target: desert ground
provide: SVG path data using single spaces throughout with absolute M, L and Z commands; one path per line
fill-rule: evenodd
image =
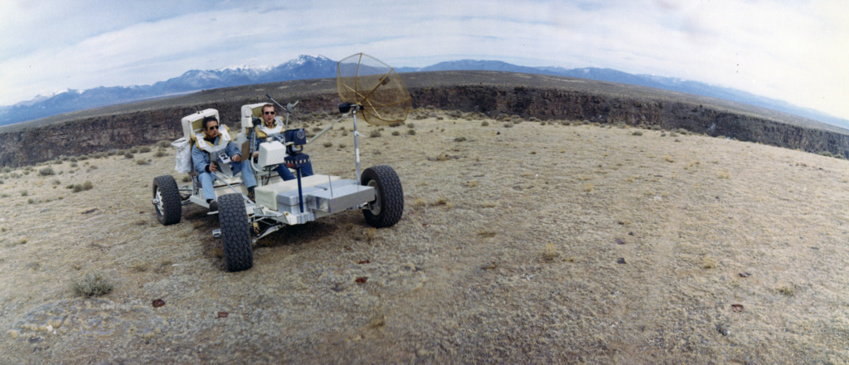
M 686 133 L 560 121 L 495 120 L 454 112 L 416 110 L 402 127 L 373 127 L 360 122 L 363 167 L 387 163 L 398 172 L 404 187 L 405 213 L 393 228 L 371 229 L 355 210 L 278 231 L 254 245 L 254 268 L 238 273 L 225 272 L 220 241 L 211 236 L 219 221 L 198 206 L 185 206 L 181 223 L 164 227 L 157 222 L 151 200 L 152 179 L 172 173 L 181 185 L 186 175 L 174 172 L 174 149 L 153 145 L 115 153 L 76 157 L 0 172 L 0 363 L 101 364 L 140 363 L 323 363 L 714 363 L 718 364 L 849 363 L 849 276 L 846 244 L 849 239 L 849 161 L 782 148 Z M 354 178 L 352 123 L 343 122 L 307 148 L 317 172 Z M 72 287 L 89 273 L 100 273 L 113 287 L 106 295 L 83 297 Z M 330 121 L 309 124 L 311 133 Z

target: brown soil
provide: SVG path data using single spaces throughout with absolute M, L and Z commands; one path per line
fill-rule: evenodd
M 449 117 L 440 112 L 440 118 L 410 119 L 407 126 L 382 129 L 379 137 L 367 137 L 378 127 L 362 127 L 363 165 L 389 164 L 403 181 L 406 204 L 404 217 L 394 228 L 370 229 L 357 210 L 278 231 L 255 245 L 253 269 L 232 274 L 223 270 L 220 243 L 210 235 L 219 222 L 196 205 L 184 207 L 182 223 L 165 227 L 158 224 L 150 203 L 152 178 L 173 172 L 173 152 L 154 158 L 157 149 L 128 158 L 118 155 L 50 165 L 57 175 L 40 176 L 40 166 L 0 173 L 0 309 L 0 352 L 8 363 L 575 363 L 849 363 L 847 240 L 849 217 L 843 204 L 849 199 L 848 161 L 769 146 L 690 134 L 554 122 L 500 121 Z M 354 177 L 352 124 L 346 121 L 308 148 L 318 173 Z M 111 294 L 87 299 L 76 296 L 70 285 L 89 271 L 102 271 L 115 285 Z M 93 189 L 75 193 L 66 186 L 92 181 Z

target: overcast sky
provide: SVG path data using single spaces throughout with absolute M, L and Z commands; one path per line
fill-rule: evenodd
M 605 67 L 632 73 L 677 77 L 735 88 L 849 119 L 849 0 L 802 1 L 728 0 L 495 1 L 466 0 L 396 1 L 197 1 L 0 0 L 0 105 L 8 105 L 69 88 L 82 90 L 99 86 L 146 85 L 178 76 L 189 69 L 215 69 L 237 66 L 275 66 L 303 54 L 322 55 L 337 60 L 362 51 L 392 66 L 426 66 L 442 61 L 465 59 L 499 60 L 524 66 Z

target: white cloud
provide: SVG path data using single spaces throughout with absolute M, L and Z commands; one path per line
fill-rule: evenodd
M 279 5 L 274 2 L 175 2 L 116 2 L 90 1 L 50 4 L 0 0 L 0 34 L 14 35 L 0 38 L 0 106 L 30 98 L 41 92 L 70 88 L 82 89 L 99 86 L 146 84 L 174 77 L 189 69 L 213 69 L 233 65 L 276 65 L 302 54 L 320 54 L 336 59 L 364 51 L 394 66 L 425 66 L 439 61 L 465 58 L 495 59 L 532 66 L 607 67 L 629 72 L 679 77 L 741 89 L 849 118 L 849 104 L 842 101 L 848 96 L 849 74 L 844 69 L 849 58 L 849 5 L 839 1 L 682 1 L 674 0 L 549 2 L 545 1 L 486 1 L 378 2 L 358 3 L 324 0 Z

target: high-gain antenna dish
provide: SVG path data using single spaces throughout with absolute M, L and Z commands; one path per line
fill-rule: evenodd
M 393 68 L 378 60 L 363 53 L 358 53 L 343 59 L 337 63 L 337 90 L 343 102 L 359 106 L 366 122 L 373 125 L 395 125 L 405 121 L 411 106 L 411 96 L 400 77 Z

